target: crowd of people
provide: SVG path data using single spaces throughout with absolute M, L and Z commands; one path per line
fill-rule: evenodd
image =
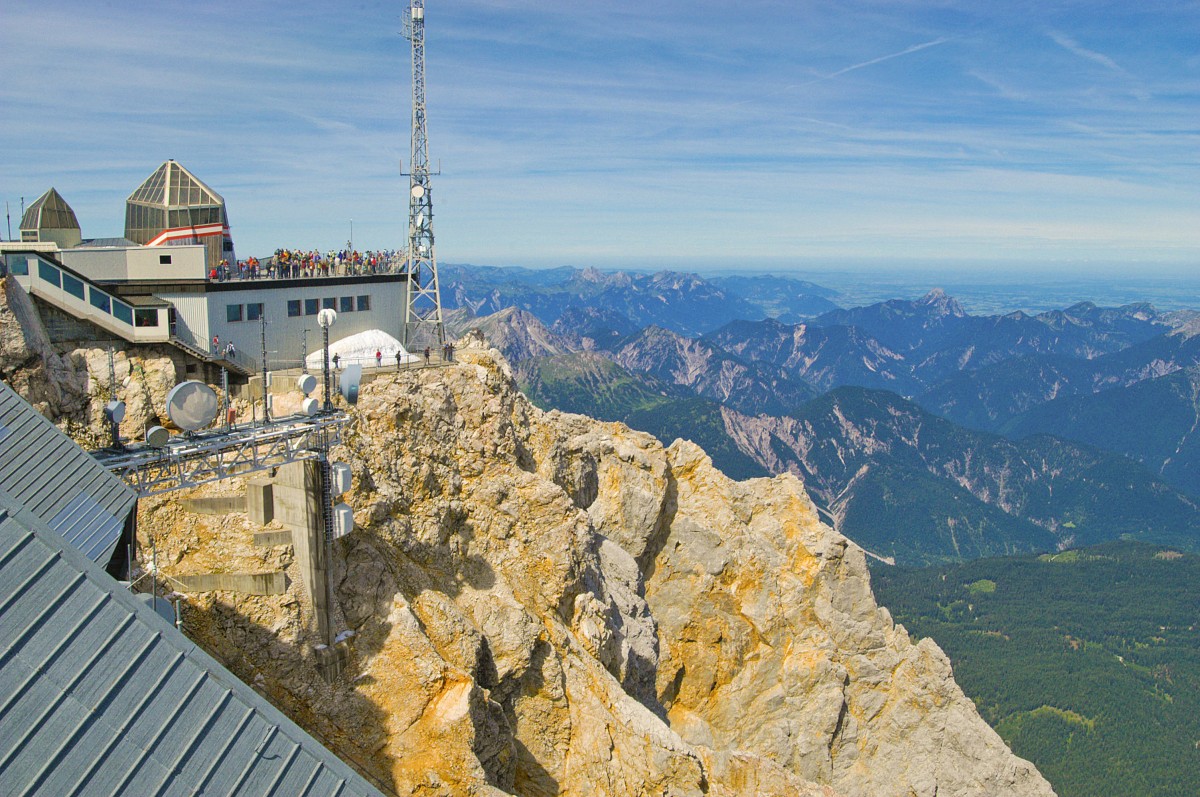
M 308 250 L 280 248 L 270 258 L 263 260 L 253 257 L 231 264 L 224 259 L 217 267 L 210 270 L 209 278 L 213 281 L 298 278 L 359 275 L 397 272 L 403 267 L 405 260 L 404 253 L 396 250 L 362 251 L 348 249 L 322 253 L 317 250 Z

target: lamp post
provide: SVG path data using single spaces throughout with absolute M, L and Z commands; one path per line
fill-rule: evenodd
M 333 309 L 325 308 L 318 313 L 317 321 L 322 330 L 323 336 L 323 366 L 324 388 L 324 402 L 323 411 L 327 413 L 332 411 L 331 392 L 331 381 L 329 347 L 329 328 L 337 321 L 337 313 Z

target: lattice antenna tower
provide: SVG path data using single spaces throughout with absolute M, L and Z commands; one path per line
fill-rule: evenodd
M 445 340 L 432 222 L 432 204 L 426 121 L 425 80 L 424 0 L 413 0 L 406 14 L 404 35 L 412 42 L 412 84 L 413 92 L 410 173 L 408 252 L 408 275 L 403 342 L 406 348 L 420 337 L 435 334 L 439 345 Z

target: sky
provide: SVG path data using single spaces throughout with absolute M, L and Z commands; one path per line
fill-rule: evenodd
M 432 194 L 439 261 L 496 265 L 739 268 L 843 268 L 861 263 L 910 268 L 1107 269 L 1115 273 L 1194 272 L 1200 264 L 1200 2 L 879 0 L 725 2 L 533 0 L 426 0 L 426 79 L 430 160 L 440 166 Z M 0 200 L 9 202 L 15 233 L 20 207 L 54 185 L 77 212 L 86 238 L 122 235 L 125 199 L 164 159 L 175 158 L 224 197 L 239 257 L 283 247 L 318 248 L 399 248 L 405 243 L 411 114 L 411 52 L 402 34 L 404 2 L 99 2 L 0 1 Z

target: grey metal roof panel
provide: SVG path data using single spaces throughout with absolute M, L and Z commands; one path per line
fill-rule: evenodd
M 287 795 L 312 794 L 381 795 L 371 785 L 118 584 L 6 491 L 0 489 L 0 770 L 4 793 L 59 796 L 122 793 Z
M 0 487 L 93 560 L 103 564 L 110 560 L 128 517 L 135 509 L 137 496 L 133 489 L 109 472 L 13 391 L 8 385 L 0 382 L 0 424 L 5 430 L 0 436 Z

